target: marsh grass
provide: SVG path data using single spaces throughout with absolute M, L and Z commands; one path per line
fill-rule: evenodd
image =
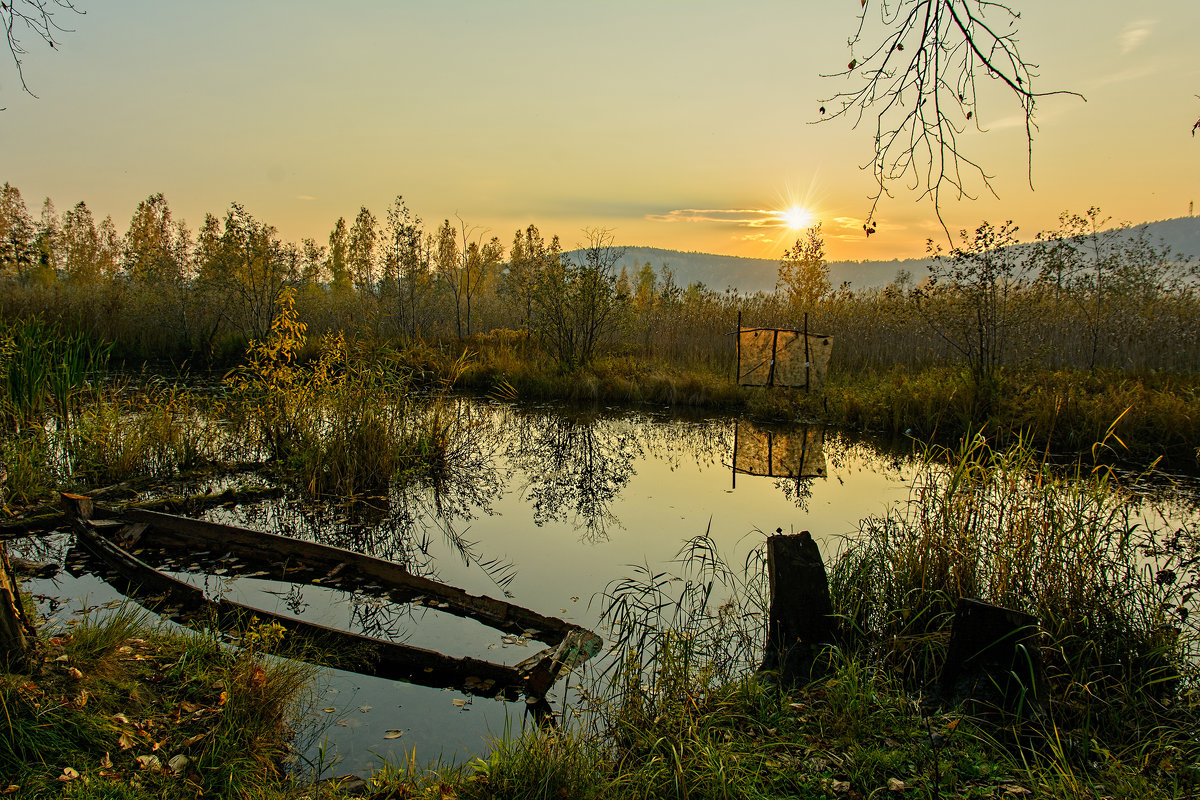
M 73 479 L 87 485 L 104 485 L 136 478 L 164 478 L 220 460 L 230 445 L 213 416 L 214 409 L 205 407 L 190 391 L 176 384 L 153 379 L 139 387 L 115 387 L 83 409 L 77 419 L 73 436 L 65 445 L 67 470 Z
M 365 340 L 351 339 L 340 333 L 324 337 L 316 347 L 316 357 L 305 363 L 300 356 L 308 344 L 304 325 L 299 322 L 290 293 L 281 299 L 281 310 L 266 341 L 251 343 L 246 363 L 226 376 L 232 394 L 225 410 L 250 448 L 261 450 L 276 466 L 283 477 L 310 498 L 334 495 L 350 498 L 384 493 L 398 480 L 435 476 L 448 468 L 447 459 L 458 424 L 444 394 L 462 370 L 462 359 L 441 364 L 446 373 L 434 394 L 415 392 L 413 373 L 396 350 Z
M 66 334 L 34 316 L 0 330 L 0 374 L 3 390 L 0 394 L 0 404 L 9 427 L 18 430 L 31 426 L 38 426 L 47 410 L 52 411 L 63 427 L 69 429 L 72 417 L 82 403 L 84 397 L 94 390 L 107 367 L 111 345 L 100 343 L 80 333 Z

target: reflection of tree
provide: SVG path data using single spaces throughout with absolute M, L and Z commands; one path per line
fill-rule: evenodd
M 637 426 L 624 424 L 618 421 L 590 419 L 561 415 L 538 417 L 520 415 L 513 418 L 515 447 L 513 461 L 528 476 L 522 495 L 532 505 L 535 524 L 540 526 L 548 522 L 566 522 L 570 516 L 576 530 L 582 531 L 582 538 L 588 541 L 606 540 L 608 525 L 620 525 L 610 506 L 635 472 L 633 460 L 643 455 L 643 446 L 637 435 Z
M 786 478 L 776 481 L 776 488 L 781 490 L 785 498 L 791 502 L 800 510 L 806 512 L 813 493 L 814 478 L 796 477 L 798 478 Z

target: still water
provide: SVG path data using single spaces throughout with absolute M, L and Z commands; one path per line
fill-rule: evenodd
M 462 426 L 451 472 L 432 486 L 404 489 L 354 505 L 305 506 L 289 500 L 210 511 L 210 519 L 349 548 L 402 563 L 411 570 L 480 595 L 505 596 L 520 605 L 607 634 L 600 626 L 604 589 L 639 565 L 667 570 L 685 540 L 708 531 L 729 563 L 737 564 L 772 531 L 811 530 L 828 560 L 864 517 L 905 499 L 917 466 L 910 453 L 815 428 L 764 428 L 725 418 L 684 418 L 655 413 L 577 412 L 461 401 Z M 415 748 L 418 763 L 468 759 L 487 750 L 489 737 L 524 725 L 524 706 L 327 670 L 318 681 L 296 742 L 309 760 L 338 758 L 334 773 L 367 772 L 383 758 L 399 763 Z M 514 664 L 541 646 L 423 607 L 396 607 L 371 598 L 315 587 L 296 588 L 255 580 L 192 575 L 188 580 L 250 605 L 445 652 Z M 83 605 L 97 606 L 119 600 L 117 593 L 94 574 L 62 575 L 53 581 L 35 581 L 29 587 L 35 594 L 56 598 L 54 615 L 61 623 Z M 34 555 L 65 560 L 70 537 L 64 534 L 37 544 Z M 560 683 L 551 701 L 559 710 L 570 698 Z

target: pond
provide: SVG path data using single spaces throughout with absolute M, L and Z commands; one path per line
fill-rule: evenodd
M 356 504 L 314 506 L 287 499 L 209 511 L 209 519 L 344 547 L 400 562 L 411 571 L 481 595 L 506 596 L 517 604 L 607 634 L 600 624 L 605 588 L 641 565 L 666 570 L 685 541 L 707 531 L 729 563 L 739 565 L 769 532 L 811 530 L 827 561 L 858 528 L 858 520 L 906 498 L 918 467 L 910 444 L 899 449 L 815 427 L 767 428 L 732 419 L 671 416 L 665 412 L 567 411 L 459 400 L 463 428 L 453 460 L 455 468 L 434 487 L 406 488 Z M 417 762 L 463 761 L 488 751 L 488 738 L 525 725 L 524 705 L 327 670 L 320 680 L 297 742 L 307 761 L 338 759 L 335 773 L 370 771 L 382 757 L 399 764 L 415 749 Z M 374 598 L 314 587 L 295 588 L 248 578 L 229 580 L 211 574 L 189 579 L 239 602 L 325 624 L 382 635 L 441 652 L 515 664 L 540 645 L 420 606 L 395 607 Z M 120 596 L 97 575 L 77 571 L 28 584 L 47 612 L 62 622 L 83 607 L 119 602 Z M 63 533 L 35 545 L 36 556 L 69 561 L 70 537 Z M 551 700 L 558 711 L 572 696 L 561 682 Z

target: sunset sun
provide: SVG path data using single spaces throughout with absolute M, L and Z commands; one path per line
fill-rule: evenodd
M 776 212 L 783 225 L 792 230 L 801 230 L 812 226 L 815 222 L 815 216 L 811 211 L 801 206 L 795 205 L 786 209 Z

